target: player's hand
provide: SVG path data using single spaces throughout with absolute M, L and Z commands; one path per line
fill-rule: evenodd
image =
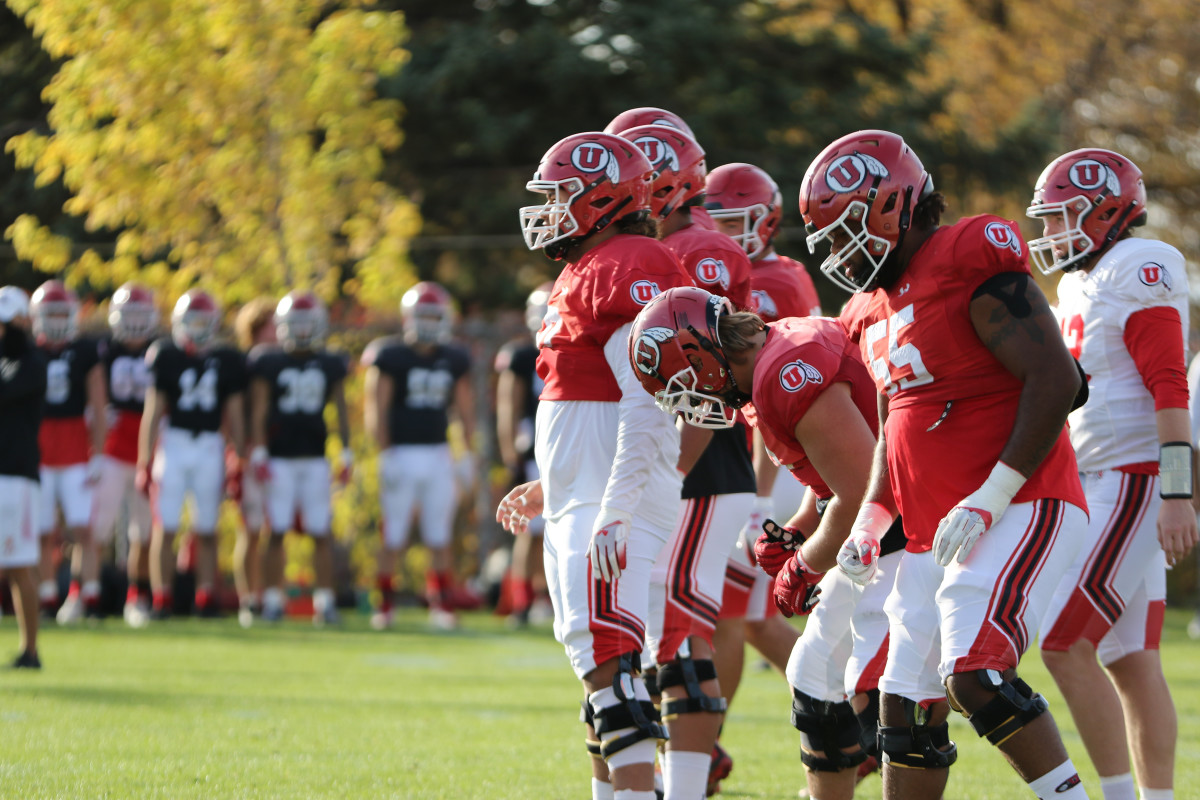
M 778 525 L 774 520 L 766 519 L 761 526 L 762 532 L 755 542 L 753 549 L 758 566 L 770 576 L 776 577 L 780 571 L 804 541 L 805 535 L 797 529 Z
M 144 495 L 149 496 L 152 483 L 152 472 L 150 464 L 138 464 L 136 468 L 135 477 L 135 487 L 137 491 Z
M 250 455 L 249 464 L 251 473 L 256 481 L 265 486 L 271 479 L 269 456 L 267 448 L 261 445 L 253 448 Z
M 870 583 L 878 569 L 878 560 L 881 548 L 878 536 L 872 531 L 863 529 L 859 530 L 853 529 L 837 555 L 838 566 L 855 583 L 864 586 Z
M 233 459 L 227 469 L 225 479 L 225 492 L 227 497 L 236 502 L 240 502 L 243 495 L 243 467 L 240 459 Z
M 773 504 L 770 497 L 756 496 L 752 512 L 740 532 L 737 547 L 744 551 L 751 565 L 756 565 L 757 561 L 754 551 L 754 544 L 761 532 L 764 521 L 773 514 Z
M 1025 476 L 1001 462 L 997 462 L 988 478 L 980 488 L 954 506 L 940 522 L 934 536 L 933 551 L 936 563 L 944 567 L 957 557 L 958 563 L 963 563 L 982 534 L 998 523 L 1011 501 L 1026 480 Z
M 630 516 L 622 512 L 602 508 L 594 525 L 588 556 L 594 571 L 598 572 L 605 582 L 612 582 L 619 578 L 627 563 L 626 544 L 631 528 Z
M 338 474 L 338 482 L 343 487 L 347 486 L 350 482 L 353 474 L 353 466 L 354 462 L 353 451 L 349 448 L 343 448 L 341 455 L 341 465 Z
M 101 477 L 103 469 L 103 456 L 99 455 L 92 455 L 89 459 L 86 469 L 86 483 L 90 486 L 95 486 L 99 481 Z
M 524 483 L 510 490 L 501 501 L 496 511 L 496 521 L 512 534 L 519 535 L 527 533 L 529 521 L 543 513 L 544 499 L 540 479 Z
M 820 591 L 818 584 L 825 574 L 814 572 L 804 561 L 801 553 L 797 551 L 787 561 L 776 577 L 774 591 L 774 602 L 781 613 L 786 617 L 809 614 L 817 604 Z
M 1195 546 L 1200 535 L 1197 528 L 1197 518 L 1189 499 L 1163 499 L 1157 520 L 1158 538 L 1166 558 L 1166 563 L 1171 566 L 1180 562 Z

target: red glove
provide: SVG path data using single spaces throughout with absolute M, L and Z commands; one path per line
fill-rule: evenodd
M 149 495 L 152 483 L 152 476 L 151 465 L 141 465 L 137 468 L 135 476 L 135 488 L 144 495 Z
M 777 575 L 774 590 L 774 600 L 777 607 L 784 616 L 789 618 L 796 614 L 803 616 L 809 614 L 817 603 L 820 590 L 817 585 L 824 576 L 824 573 L 816 573 L 804 563 L 801 553 L 797 551 L 787 562 Z
M 225 493 L 227 497 L 236 502 L 240 502 L 243 495 L 243 468 L 240 460 L 234 460 L 227 468 L 225 480 Z
M 789 560 L 806 538 L 802 532 L 794 528 L 779 526 L 774 520 L 766 519 L 762 526 L 763 532 L 754 543 L 753 551 L 758 564 L 768 575 L 775 577 Z

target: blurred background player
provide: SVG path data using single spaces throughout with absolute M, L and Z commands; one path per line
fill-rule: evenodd
M 46 358 L 34 345 L 25 328 L 24 319 L 30 308 L 22 290 L 7 286 L 0 289 L 0 570 L 10 583 L 19 636 L 20 653 L 12 663 L 13 668 L 40 669 L 41 663 L 37 648 L 38 612 L 36 577 L 39 558 L 39 454 L 38 435 L 46 390 Z
M 540 478 L 534 454 L 534 431 L 536 412 L 543 382 L 535 369 L 538 349 L 532 338 L 522 338 L 504 345 L 497 353 L 494 367 L 498 374 L 496 404 L 496 431 L 500 455 L 510 477 L 510 486 Z M 540 611 L 552 615 L 545 583 L 542 553 L 543 521 L 540 516 L 529 521 L 525 532 L 515 535 L 512 550 L 510 577 L 512 604 L 509 622 L 515 628 L 531 623 L 531 615 L 536 597 Z M 536 288 L 527 298 L 525 320 L 529 333 L 536 336 L 545 316 L 553 283 L 547 282 Z
M 42 460 L 40 521 L 42 529 L 39 597 L 44 615 L 52 614 L 58 599 L 53 537 L 60 509 L 66 541 L 70 543 L 70 590 L 56 617 L 60 625 L 76 624 L 86 613 L 98 615 L 100 593 L 98 552 L 90 532 L 92 488 L 100 476 L 107 423 L 104 373 L 96 340 L 77 336 L 78 303 L 75 294 L 55 279 L 41 284 L 30 300 L 30 319 L 35 340 L 47 358 L 46 400 L 39 435 L 39 446 Z
M 391 627 L 394 595 L 393 580 L 397 556 L 407 546 L 414 515 L 419 508 L 422 539 L 431 554 L 425 589 L 432 626 L 445 629 L 458 625 L 450 597 L 453 581 L 452 528 L 457 499 L 454 462 L 446 435 L 451 413 L 458 419 L 467 442 L 474 441 L 474 400 L 469 376 L 470 358 L 464 349 L 450 342 L 454 314 L 450 295 L 440 284 L 424 281 L 410 288 L 401 299 L 402 334 L 373 340 L 363 353 L 362 363 L 366 368 L 364 425 L 379 450 L 379 486 L 382 515 L 382 540 L 378 558 L 377 582 L 381 603 L 370 621 L 377 630 Z
M 233 555 L 233 575 L 239 603 L 238 620 L 241 627 L 251 627 L 255 616 L 260 613 L 263 587 L 262 578 L 262 558 L 259 547 L 261 539 L 271 536 L 266 513 L 266 488 L 251 469 L 243 474 L 240 504 L 242 524 L 238 530 Z M 274 319 L 277 303 L 265 297 L 257 297 L 239 308 L 234 324 L 238 347 L 247 354 L 258 345 L 273 344 L 276 340 L 276 325 Z M 247 415 L 245 429 L 248 439 L 251 431 L 251 405 L 248 397 L 244 403 Z M 237 456 L 227 442 L 226 453 L 227 464 Z
M 136 283 L 126 283 L 117 289 L 110 302 L 108 319 L 112 334 L 102 349 L 103 370 L 107 381 L 110 421 L 104 445 L 104 458 L 99 480 L 94 488 L 92 508 L 92 532 L 98 546 L 109 542 L 119 521 L 126 520 L 128 586 L 124 609 L 124 620 L 132 627 L 142 627 L 148 619 L 151 596 L 148 547 L 151 533 L 151 513 L 147 497 L 135 488 L 140 424 L 149 377 L 145 357 L 146 350 L 158 330 L 159 316 L 152 291 Z
M 292 291 L 279 301 L 275 314 L 277 344 L 260 344 L 250 351 L 247 362 L 250 385 L 250 471 L 266 489 L 267 513 L 271 534 L 262 562 L 263 594 L 262 619 L 277 622 L 284 615 L 284 537 L 294 523 L 314 540 L 315 589 L 313 594 L 314 622 L 317 626 L 339 623 L 334 594 L 330 496 L 331 475 L 326 453 L 327 431 L 323 412 L 331 400 L 336 408 L 342 452 L 339 480 L 344 486 L 349 479 L 353 459 L 349 444 L 349 424 L 343 382 L 347 372 L 346 358 L 323 348 L 328 326 L 326 306 L 311 292 Z
M 738 423 L 726 428 L 724 418 L 701 419 L 685 414 L 682 420 L 679 469 L 685 476 L 682 491 L 684 506 L 679 526 L 660 555 L 652 574 L 651 609 L 647 646 L 658 667 L 657 686 L 670 710 L 665 717 L 671 737 L 662 762 L 666 798 L 691 797 L 707 785 L 707 776 L 725 706 L 713 660 L 712 638 L 722 598 L 726 564 L 741 529 L 754 507 L 755 481 L 745 425 Z M 622 131 L 620 135 L 641 147 L 655 171 L 651 187 L 651 215 L 658 221 L 661 240 L 673 251 L 697 286 L 726 297 L 740 310 L 750 307 L 750 263 L 744 251 L 727 236 L 692 221 L 693 210 L 703 207 L 707 171 L 703 149 L 685 132 L 660 125 L 643 125 Z M 694 668 L 700 682 L 682 680 Z
M 1173 795 L 1177 718 L 1159 655 L 1166 595 L 1166 566 L 1178 564 L 1196 544 L 1198 533 L 1193 507 L 1193 454 L 1185 354 L 1188 331 L 1188 282 L 1186 262 L 1177 249 L 1160 241 L 1133 238 L 1132 229 L 1146 221 L 1146 192 L 1140 169 L 1123 155 L 1103 149 L 1081 149 L 1059 156 L 1040 174 L 1027 215 L 1042 221 L 1044 236 L 1029 242 L 1033 260 L 1046 275 L 1064 272 L 1057 286 L 1058 312 L 1065 341 L 1088 377 L 1089 400 L 1069 416 L 1069 429 L 1091 514 L 1084 546 L 1061 580 L 1041 632 L 1042 655 L 1067 702 L 1100 779 L 1105 800 L 1135 800 L 1134 777 L 1130 770 L 1130 750 L 1141 798 L 1165 800 Z
M 181 296 L 173 308 L 171 336 L 153 342 L 146 354 L 152 390 L 147 392 L 139 439 L 137 478 L 139 489 L 153 489 L 151 500 L 155 521 L 151 545 L 152 618 L 164 618 L 170 615 L 175 561 L 173 547 L 186 497 L 191 496 L 190 528 L 197 541 L 195 609 L 202 616 L 218 616 L 220 611 L 214 592 L 217 570 L 216 525 L 225 490 L 225 445 L 221 427 L 228 426 L 235 452 L 240 460 L 244 451 L 244 410 L 245 368 L 243 354 L 216 342 L 221 312 L 213 296 L 201 289 L 190 289 Z

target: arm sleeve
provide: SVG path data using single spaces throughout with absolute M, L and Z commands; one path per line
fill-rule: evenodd
M 1157 306 L 1137 311 L 1129 317 L 1124 330 L 1124 342 L 1145 385 L 1154 398 L 1156 411 L 1168 408 L 1188 408 L 1188 383 L 1184 365 L 1182 323 L 1177 309 L 1165 306 Z
M 650 394 L 645 391 L 630 366 L 627 341 L 633 323 L 627 323 L 615 331 L 604 347 L 605 356 L 621 390 L 616 453 L 601 504 L 606 508 L 632 514 L 639 504 L 647 477 L 666 437 L 677 437 L 673 417 L 657 408 Z

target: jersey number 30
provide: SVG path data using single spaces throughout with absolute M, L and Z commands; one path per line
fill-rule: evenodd
M 914 306 L 910 304 L 892 315 L 869 326 L 865 333 L 871 368 L 877 382 L 890 396 L 900 389 L 907 389 L 931 383 L 934 379 L 925 367 L 920 353 L 911 342 L 899 344 L 900 330 L 914 322 Z

